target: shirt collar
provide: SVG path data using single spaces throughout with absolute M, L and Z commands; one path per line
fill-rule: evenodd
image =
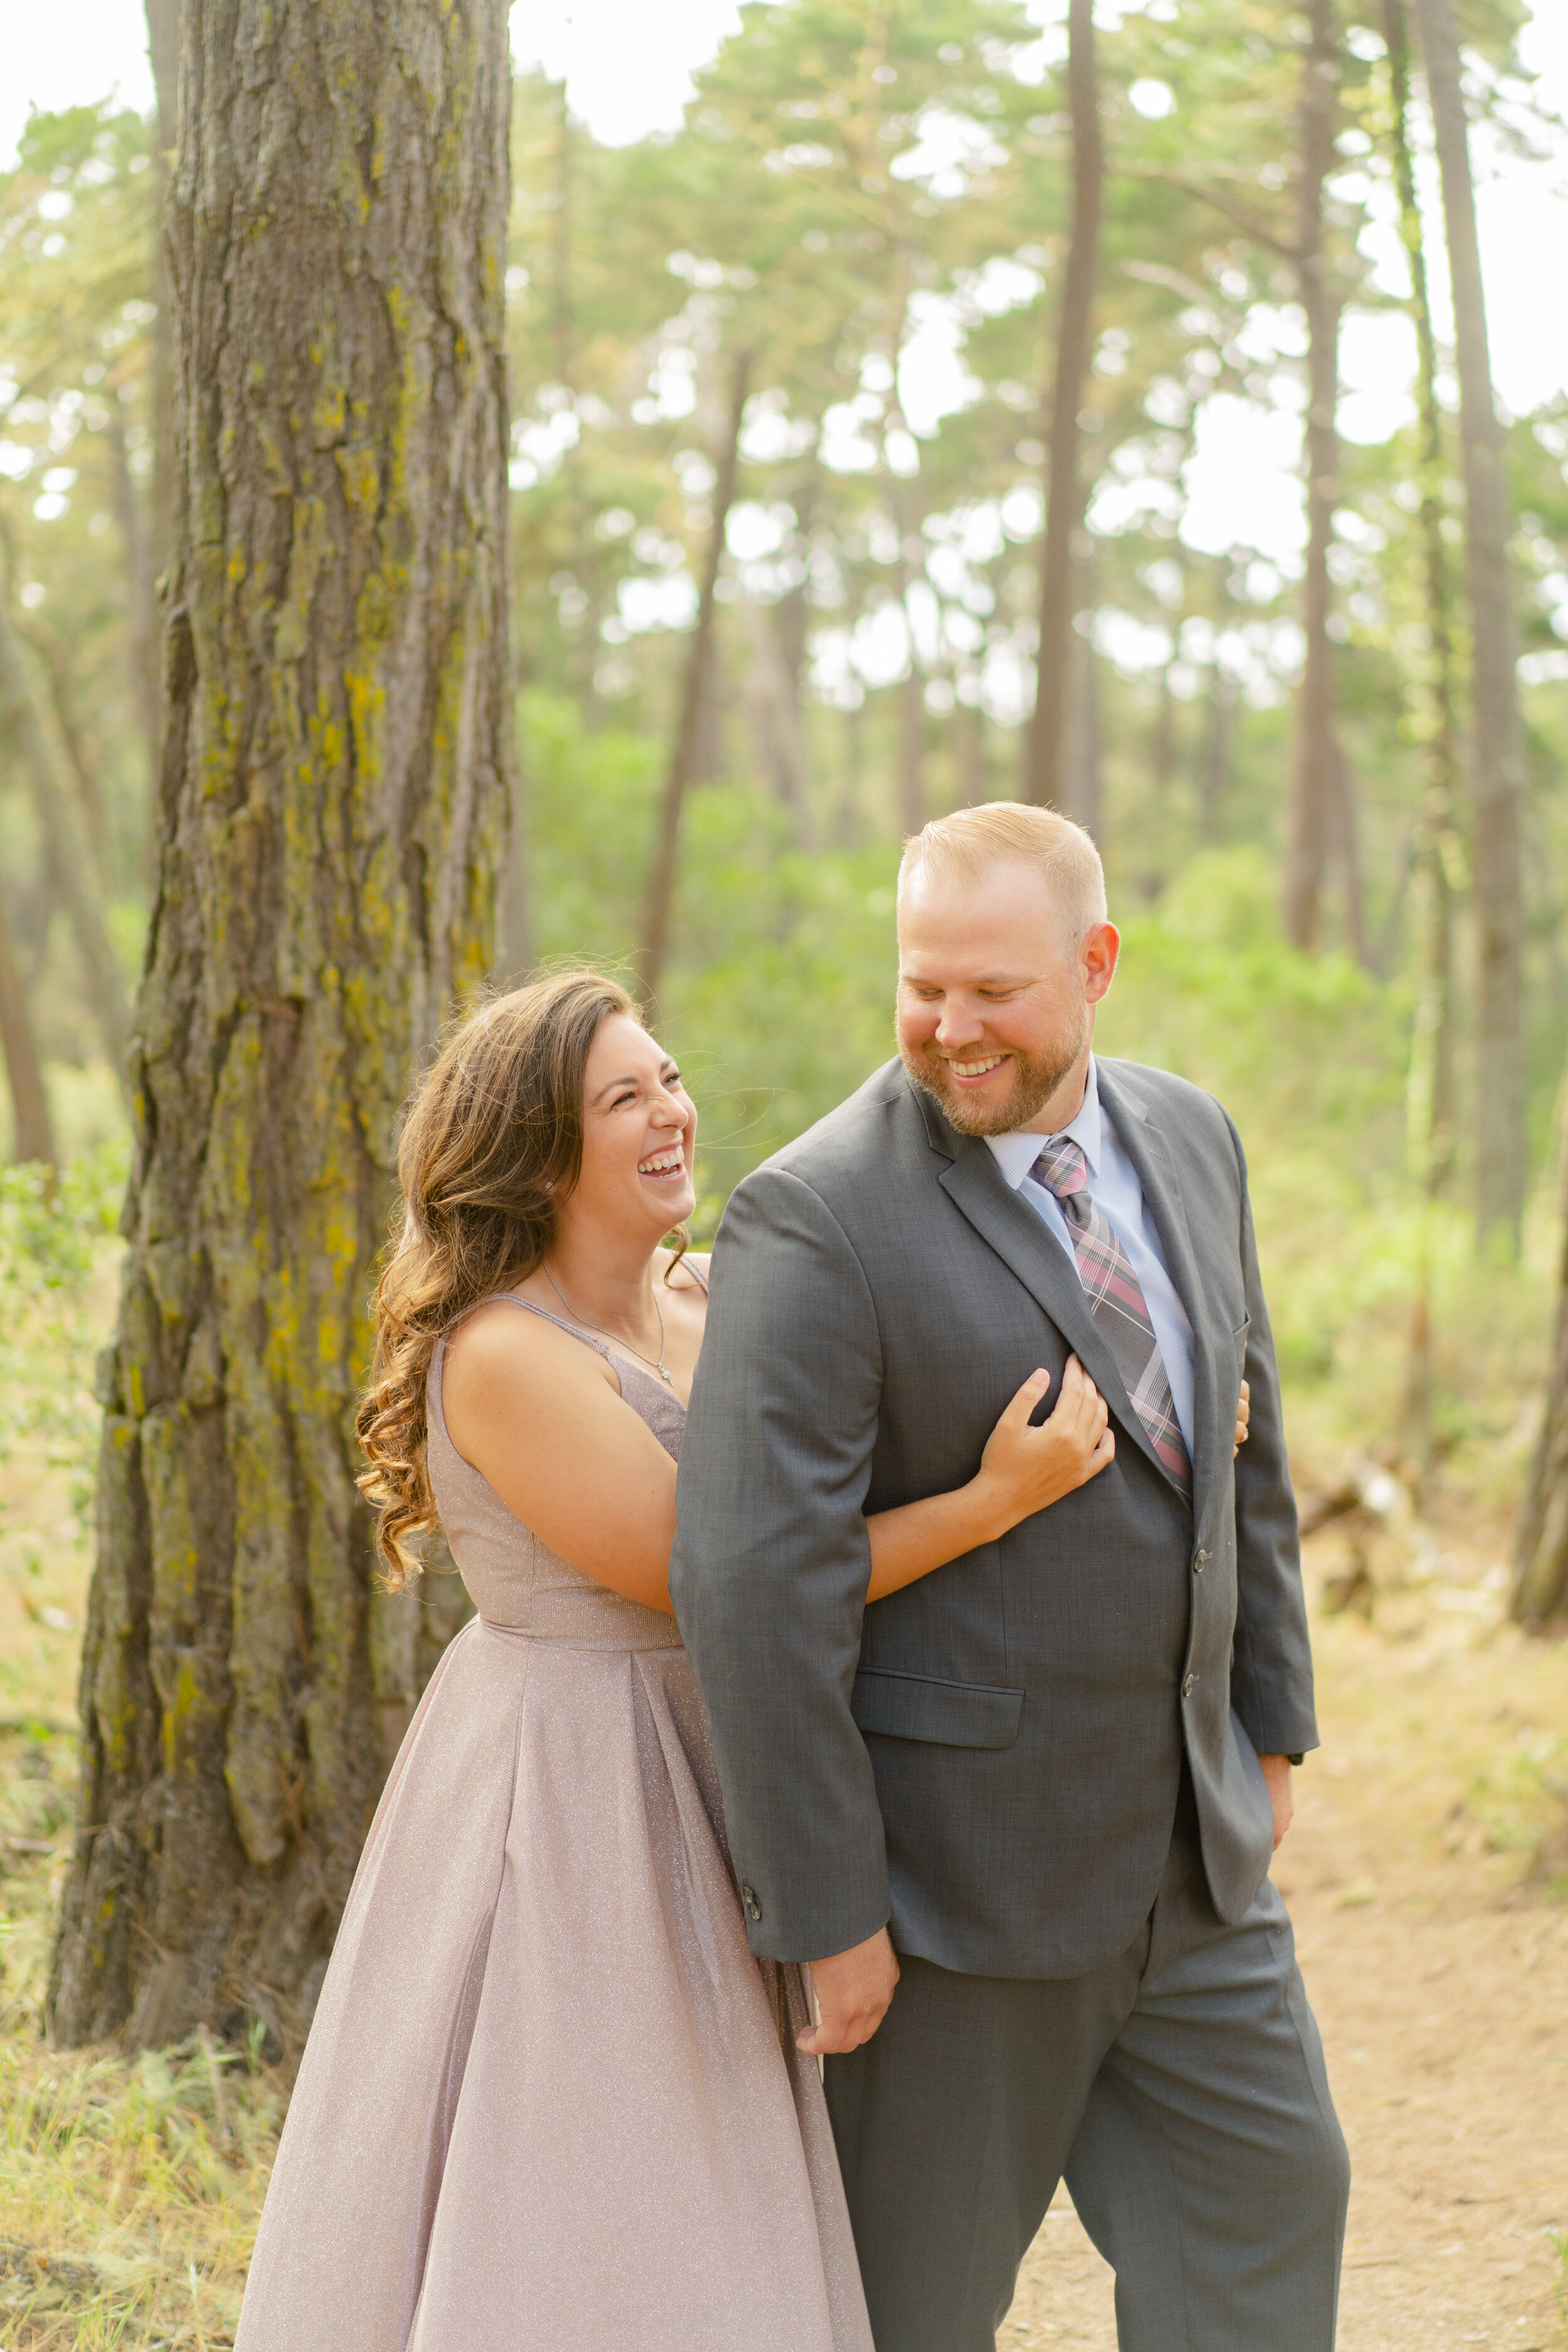
M 1083 1151 L 1091 1187 L 1099 1176 L 1102 1126 L 1095 1055 L 1089 1058 L 1084 1100 L 1075 1118 L 1055 1137 L 1023 1131 L 984 1138 L 1010 1189 L 1016 1191 L 1029 1175 L 1047 1143 L 1063 1137 L 1075 1140 Z

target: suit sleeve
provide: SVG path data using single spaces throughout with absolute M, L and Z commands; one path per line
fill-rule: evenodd
M 841 1229 L 810 1186 L 780 1169 L 761 1169 L 732 1196 L 716 1240 L 707 1328 L 681 1452 L 670 1591 L 706 1703 L 723 1793 L 728 1835 L 754 1953 L 784 1960 L 816 1959 L 848 1948 L 882 1927 L 890 1913 L 883 1829 L 868 1752 L 849 1710 L 871 1560 L 863 1511 L 877 1432 L 882 1368 L 875 1313 L 865 1274 Z
M 1318 1747 L 1310 1638 L 1301 1576 L 1299 1528 L 1284 1437 L 1279 1382 L 1269 1321 L 1260 1282 L 1244 1151 L 1227 1115 L 1241 1181 L 1240 1241 L 1248 1316 L 1245 1373 L 1251 1389 L 1250 1433 L 1235 1464 L 1237 1604 L 1231 1680 L 1232 1704 L 1258 1754 L 1291 1754 Z

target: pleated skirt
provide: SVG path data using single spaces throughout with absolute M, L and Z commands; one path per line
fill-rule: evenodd
M 732 1880 L 702 1705 L 684 1650 L 584 1647 L 525 1637 L 475 1621 L 450 1644 L 432 1679 L 390 1775 L 349 1899 L 282 2135 L 249 2276 L 236 2352 L 872 2352 L 849 2227 L 816 2067 L 793 2047 L 806 2011 L 799 1971 L 752 1958 Z

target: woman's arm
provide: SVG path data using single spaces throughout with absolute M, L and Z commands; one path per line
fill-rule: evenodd
M 1038 1370 L 1023 1384 L 1005 1410 L 985 1447 L 979 1472 L 965 1486 L 868 1517 L 872 1565 L 867 1602 L 875 1601 L 1001 1535 L 1096 1475 L 1114 1458 L 1115 1442 L 1103 1400 L 1075 1356 L 1068 1359 L 1060 1398 L 1051 1416 L 1037 1429 L 1029 1422 L 1049 1388 L 1049 1374 Z
M 987 1443 L 979 1474 L 966 1486 L 868 1517 L 872 1563 L 867 1602 L 875 1601 L 983 1544 L 991 1541 L 1099 1474 L 1114 1457 L 1115 1443 L 1103 1401 L 1075 1356 L 1069 1357 L 1057 1410 L 1040 1428 L 1030 1427 L 1030 1417 L 1048 1390 L 1049 1375 L 1038 1370 L 1019 1389 Z M 1251 1391 L 1242 1382 L 1232 1454 L 1247 1439 Z
M 498 1302 L 479 1309 L 449 1342 L 444 1369 L 443 1402 L 448 1433 L 460 1456 L 479 1473 L 523 1525 L 584 1574 L 635 1602 L 669 1614 L 668 1559 L 675 1530 L 676 1465 L 641 1418 L 622 1398 L 609 1364 L 597 1351 L 519 1308 Z

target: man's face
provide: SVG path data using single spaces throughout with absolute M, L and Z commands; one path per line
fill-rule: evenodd
M 1081 1072 L 1092 1033 L 1093 1007 L 1110 985 L 1120 938 L 1110 923 L 1095 925 L 1077 949 L 1066 941 L 1043 875 L 1032 866 L 1007 861 L 989 867 L 973 883 L 917 870 L 907 878 L 899 901 L 900 975 L 896 1016 L 900 1053 L 911 1077 L 934 1097 L 954 1128 L 971 1135 L 1001 1134 L 1032 1127 L 1045 1115 L 1047 1130 L 1058 1122 L 1048 1116 L 1065 1085 L 1078 1072 L 1077 1097 L 1065 1110 L 1070 1118 L 1081 1098 Z

